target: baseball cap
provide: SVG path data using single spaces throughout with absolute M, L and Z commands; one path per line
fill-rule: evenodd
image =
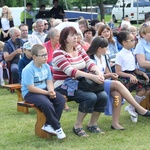
M 23 49 L 30 50 L 32 49 L 33 45 L 32 43 L 28 42 L 27 42 L 23 44 Z

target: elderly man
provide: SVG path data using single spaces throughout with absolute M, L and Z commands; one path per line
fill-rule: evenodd
M 42 19 L 38 19 L 36 22 L 36 31 L 33 32 L 32 35 L 36 35 L 43 44 L 45 40 L 45 39 L 47 35 L 48 34 L 46 34 L 42 31 L 44 31 L 44 21 Z
M 35 44 L 42 44 L 42 43 L 36 35 L 28 34 L 28 25 L 24 24 L 21 24 L 19 27 L 19 28 L 21 32 L 21 39 L 25 42 L 29 41 L 30 43 Z
M 6 42 L 4 46 L 4 58 L 6 62 L 10 62 L 10 68 L 12 81 L 13 83 L 17 83 L 19 82 L 18 78 L 19 80 L 18 67 L 18 62 L 22 54 L 22 50 L 21 47 L 22 47 L 24 42 L 20 39 L 21 33 L 20 29 L 16 27 L 11 27 L 9 31 L 10 39 L 7 41 Z

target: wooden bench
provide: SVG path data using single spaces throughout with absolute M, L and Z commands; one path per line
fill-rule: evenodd
M 2 87 L 7 88 L 11 90 L 15 90 L 17 93 L 18 98 L 17 107 L 18 112 L 22 112 L 26 114 L 28 114 L 28 109 L 30 108 L 34 108 L 36 110 L 37 118 L 35 125 L 35 135 L 36 135 L 42 138 L 51 138 L 52 135 L 46 132 L 41 129 L 44 124 L 45 124 L 46 120 L 46 118 L 43 112 L 42 112 L 33 104 L 25 102 L 22 96 L 21 91 L 21 84 L 17 83 L 19 84 L 11 84 L 5 85 Z
M 150 110 L 150 96 L 148 95 L 145 99 L 140 102 L 140 105 L 145 108 L 145 109 Z
M 36 135 L 42 138 L 51 138 L 52 136 L 53 135 L 46 132 L 41 129 L 44 124 L 45 124 L 46 120 L 46 118 L 43 112 L 36 107 L 35 106 L 34 104 L 28 103 L 24 101 L 20 102 L 19 102 L 16 104 L 20 107 L 33 108 L 36 110 L 37 119 L 35 125 L 35 135 Z
M 21 93 L 21 84 L 17 83 L 15 84 L 11 84 L 3 85 L 2 87 L 10 89 L 11 91 L 14 90 L 17 92 L 18 100 L 18 102 L 23 102 L 24 101 Z M 27 114 L 28 114 L 29 110 L 28 112 L 28 107 L 22 107 L 18 105 L 17 106 L 17 111 L 19 112 L 23 112 Z

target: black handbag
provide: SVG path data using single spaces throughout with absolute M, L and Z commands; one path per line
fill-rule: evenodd
M 104 84 L 99 84 L 87 78 L 83 77 L 81 77 L 81 76 L 76 79 L 79 81 L 78 84 L 78 89 L 80 89 L 84 91 L 93 92 L 99 92 L 104 91 Z

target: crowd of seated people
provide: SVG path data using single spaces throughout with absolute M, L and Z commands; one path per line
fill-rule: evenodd
M 86 128 L 90 132 L 104 134 L 104 131 L 100 129 L 98 122 L 100 114 L 104 112 L 108 115 L 112 115 L 112 122 L 111 129 L 124 130 L 124 128 L 120 125 L 119 120 L 121 107 L 125 100 L 130 103 L 126 108 L 130 115 L 133 122 L 138 122 L 138 113 L 143 116 L 150 117 L 150 112 L 143 108 L 139 104 L 146 96 L 150 94 L 149 90 L 150 64 L 150 52 L 149 41 L 150 23 L 148 19 L 139 27 L 139 33 L 137 28 L 131 24 L 129 18 L 124 18 L 120 27 L 116 29 L 111 19 L 108 24 L 104 21 L 100 21 L 96 19 L 91 20 L 91 25 L 87 20 L 82 17 L 77 20 L 78 30 L 73 26 L 64 27 L 60 30 L 56 29 L 55 27 L 68 20 L 64 18 L 64 14 L 62 10 L 58 19 L 56 16 L 47 20 L 40 18 L 32 22 L 32 29 L 22 21 L 22 24 L 18 27 L 11 27 L 8 32 L 9 38 L 4 44 L 2 55 L 9 68 L 11 79 L 10 83 L 19 83 L 23 84 L 23 96 L 27 102 L 32 102 L 30 97 L 35 97 L 39 95 L 41 100 L 43 96 L 43 106 L 48 110 L 44 111 L 47 121 L 42 129 L 47 132 L 57 135 L 58 139 L 64 139 L 66 136 L 62 129 L 59 121 L 64 107 L 65 107 L 65 100 L 62 95 L 66 96 L 68 100 L 73 100 L 79 104 L 77 117 L 73 127 L 73 132 L 78 136 L 83 137 L 87 137 L 89 136 L 83 128 L 82 124 L 87 114 L 91 112 L 91 117 Z M 62 88 L 64 82 L 69 79 L 74 79 L 80 76 L 82 76 L 92 80 L 99 84 L 104 84 L 104 90 L 98 93 L 73 89 L 75 92 L 73 96 L 68 96 L 68 90 Z M 61 99 L 62 108 L 59 103 L 60 111 L 49 102 L 46 108 L 46 101 L 48 100 L 55 104 L 54 99 L 58 101 Z M 114 96 L 118 96 L 119 103 L 117 108 L 113 106 Z M 35 71 L 37 74 L 30 73 L 31 78 L 29 82 L 25 76 L 30 71 Z M 138 75 L 143 76 L 143 81 L 145 78 L 145 82 L 139 82 Z M 3 76 L 1 70 L 0 75 L 1 86 L 3 83 Z M 134 98 L 132 97 L 131 92 L 136 89 L 136 94 Z M 51 121 L 48 116 L 52 111 L 52 117 L 55 121 Z M 32 101 L 34 103 L 40 108 L 41 103 L 39 103 Z M 96 71 L 95 75 L 92 74 L 86 71 Z M 27 5 L 29 13 L 32 5 Z M 54 0 L 53 3 L 58 5 L 58 0 Z M 29 18 L 33 19 L 32 12 Z M 142 85 L 141 89 L 136 87 Z M 128 80 L 128 84 L 123 83 Z M 31 69 L 28 67 L 30 66 L 34 67 Z M 58 111 L 55 113 L 55 109 Z M 0 60 L 1 65 L 2 60 Z

